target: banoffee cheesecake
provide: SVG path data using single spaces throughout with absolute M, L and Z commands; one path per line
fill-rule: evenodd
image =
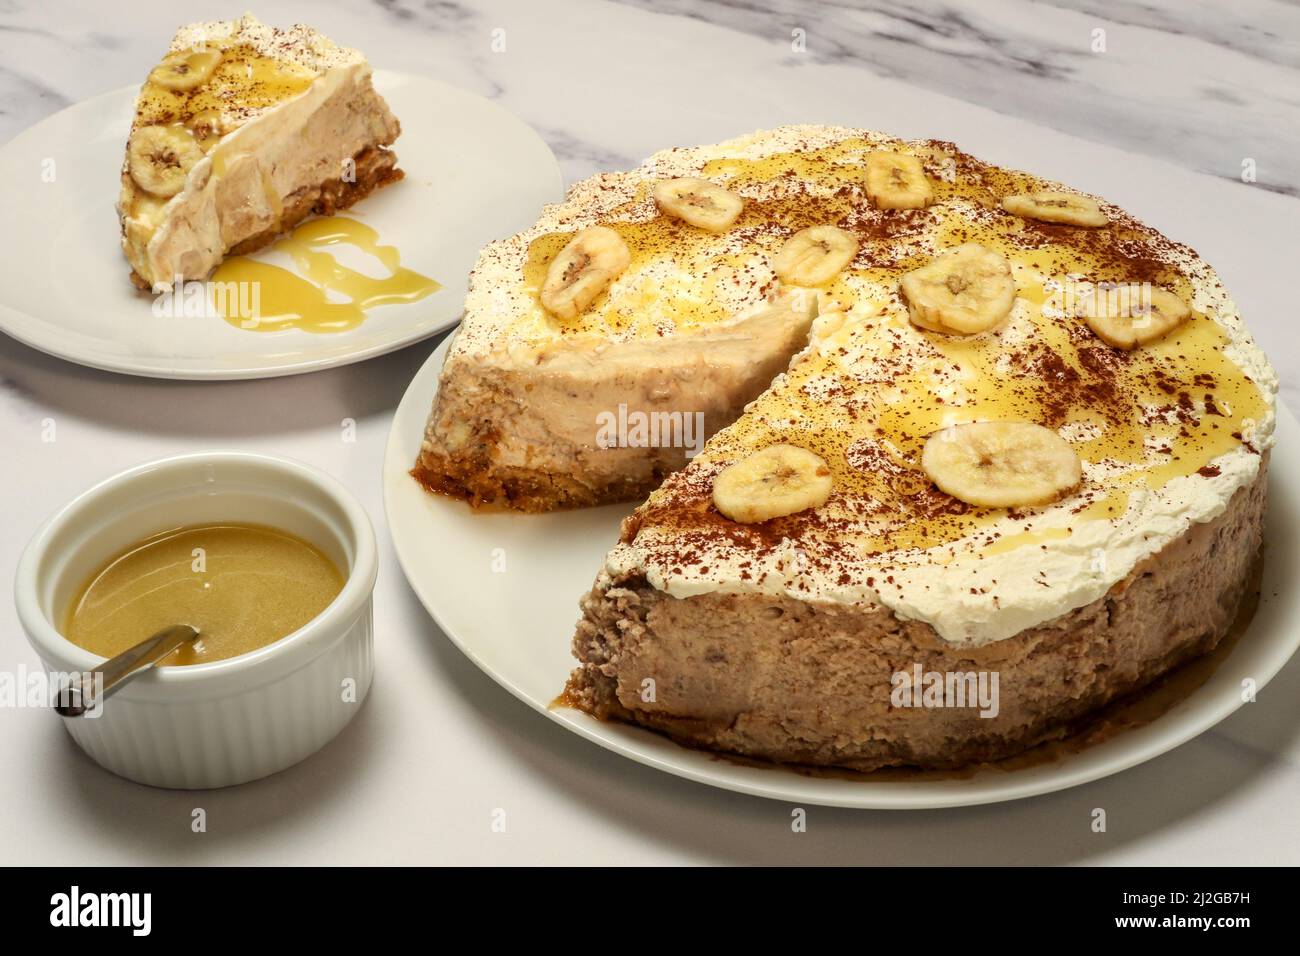
M 1106 201 L 1025 173 L 992 166 L 939 141 L 904 141 L 864 130 L 810 126 L 775 129 L 712 146 L 662 152 L 637 171 L 582 183 L 531 232 L 489 248 L 478 268 L 465 327 L 451 349 L 420 463 L 443 490 L 534 507 L 595 501 L 654 481 L 654 468 L 604 461 L 591 443 L 591 405 L 664 396 L 676 408 L 697 408 L 720 391 L 697 388 L 707 371 L 739 384 L 735 347 L 745 341 L 754 375 L 729 393 L 762 392 L 629 517 L 582 607 L 567 700 L 598 717 L 642 724 L 689 745 L 768 761 L 868 771 L 887 766 L 951 768 L 1001 759 L 1072 732 L 1100 709 L 1219 644 L 1242 605 L 1261 544 L 1277 380 L 1213 270 L 1194 253 Z M 805 312 L 757 336 L 744 323 L 803 292 L 815 294 L 818 313 L 792 362 L 769 384 L 760 380 L 807 327 Z M 995 690 L 975 707 L 976 687 Z
M 118 209 L 124 251 L 136 286 L 161 292 L 179 280 L 203 279 L 227 256 L 261 248 L 311 214 L 327 214 L 349 206 L 373 190 L 401 178 L 391 146 L 401 127 L 371 82 L 371 67 L 358 51 L 341 47 L 308 26 L 274 29 L 249 14 L 237 20 L 196 23 L 177 30 L 166 56 L 150 73 L 139 94 L 122 171 Z

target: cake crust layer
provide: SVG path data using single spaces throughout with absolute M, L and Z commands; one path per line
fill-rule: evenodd
M 463 458 L 451 458 L 431 452 L 423 455 L 411 474 L 428 491 L 464 500 L 473 507 L 501 505 L 523 512 L 536 513 L 562 509 L 586 507 L 642 498 L 661 483 L 665 472 L 652 464 L 643 479 L 612 477 L 600 483 L 585 483 L 570 476 L 535 469 L 513 468 L 477 468 Z

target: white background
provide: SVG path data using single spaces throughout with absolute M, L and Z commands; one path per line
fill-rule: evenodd
M 377 678 L 371 698 L 351 726 L 321 754 L 271 779 L 221 792 L 155 791 L 114 778 L 85 759 L 48 712 L 0 710 L 0 863 L 787 863 L 1299 863 L 1295 795 L 1300 787 L 1300 668 L 1292 663 L 1254 703 L 1196 741 L 1132 771 L 1074 790 L 1012 804 L 960 810 L 896 813 L 808 809 L 808 832 L 790 833 L 790 806 L 711 790 L 648 770 L 582 741 L 513 700 L 460 655 L 427 617 L 404 582 L 389 543 L 380 496 L 380 460 L 392 410 L 434 341 L 362 365 L 296 378 L 251 383 L 185 384 L 130 379 L 72 366 L 0 339 L 0 433 L 8 461 L 0 471 L 0 576 L 10 581 L 20 548 L 44 517 L 93 482 L 152 456 L 225 446 L 289 455 L 322 467 L 353 489 L 372 514 L 382 550 L 376 601 Z M 568 4 L 260 3 L 256 13 L 276 25 L 305 20 L 386 68 L 425 73 L 497 99 L 537 128 L 557 153 L 570 181 L 601 169 L 627 167 L 664 145 L 712 141 L 782 122 L 835 122 L 951 139 L 981 157 L 1063 179 L 1116 200 L 1215 263 L 1284 381 L 1284 399 L 1297 408 L 1296 303 L 1300 15 L 1277 3 L 1108 5 L 1109 18 L 1016 0 L 973 5 L 863 3 L 861 10 L 757 0 L 751 9 L 716 3 L 661 3 L 658 9 L 580 0 Z M 180 22 L 243 12 L 217 3 L 44 4 L 7 8 L 2 16 L 6 71 L 0 74 L 0 139 L 87 95 L 141 80 Z M 0 668 L 38 667 L 8 604 L 0 608 Z M 1242 159 L 1256 159 L 1259 183 L 1239 182 Z M 208 833 L 190 832 L 193 808 L 207 810 Z M 1108 832 L 1090 832 L 1091 811 L 1107 810 Z M 491 52 L 492 30 L 505 29 L 506 52 Z M 356 442 L 342 441 L 341 421 L 357 421 Z M 491 832 L 495 809 L 506 810 L 506 833 Z M 22 223 L 11 223 L 2 243 L 22 242 Z M 794 29 L 805 31 L 807 52 L 791 51 Z M 1096 28 L 1106 30 L 1106 53 L 1092 52 Z M 44 421 L 54 420 L 57 441 L 42 442 Z

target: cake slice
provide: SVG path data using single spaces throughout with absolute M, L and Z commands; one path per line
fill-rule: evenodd
M 816 288 L 780 285 L 763 246 L 772 227 L 765 215 L 747 207 L 745 189 L 694 198 L 688 188 L 711 163 L 723 163 L 743 154 L 743 143 L 718 146 L 664 151 L 633 171 L 598 175 L 573 186 L 562 204 L 548 206 L 531 229 L 486 246 L 471 274 L 464 318 L 448 351 L 414 474 L 428 489 L 481 504 L 536 511 L 640 499 L 700 450 L 708 436 L 733 420 L 774 378 L 804 344 L 819 302 Z M 797 220 L 808 215 L 792 197 L 787 210 Z M 663 193 L 664 183 L 677 183 L 676 195 Z
M 247 252 L 263 246 L 311 214 L 326 214 L 349 206 L 374 189 L 402 178 L 390 146 L 400 133 L 399 123 L 372 85 L 370 66 L 359 52 L 338 46 L 306 25 L 278 30 L 247 14 L 239 20 L 196 23 L 177 30 L 167 55 L 150 73 L 138 96 L 123 168 L 118 206 L 123 246 L 136 286 L 160 292 L 178 280 L 203 279 L 228 255 Z
M 729 234 L 779 267 L 791 257 L 803 265 L 780 284 L 811 277 L 825 303 L 805 347 L 766 391 L 630 516 L 583 606 L 567 700 L 598 717 L 642 724 L 692 746 L 771 761 L 870 770 L 887 766 L 950 768 L 999 759 L 1069 733 L 1101 708 L 1216 646 L 1243 605 L 1260 549 L 1277 380 L 1212 269 L 1194 253 L 1101 199 L 972 158 L 946 142 L 903 142 L 869 131 L 795 126 L 717 147 L 729 160 L 703 168 L 717 187 L 748 196 L 745 231 Z M 834 231 L 808 249 L 809 222 L 848 233 L 859 251 L 847 261 Z

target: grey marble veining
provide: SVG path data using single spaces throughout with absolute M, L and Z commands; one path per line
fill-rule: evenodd
M 779 0 L 623 0 L 645 9 L 698 19 L 786 44 L 802 29 L 809 60 L 850 65 L 1090 139 L 1166 159 L 1220 177 L 1240 179 L 1243 160 L 1253 160 L 1259 186 L 1300 196 L 1300 7 L 1282 0 L 1245 0 L 1231 4 L 1200 0 L 1185 3 L 1111 2 L 1043 3 L 1009 0 L 958 3 L 929 0 L 855 0 L 820 3 Z M 936 130 L 942 130 L 942 117 L 933 117 Z
M 813 3 L 796 0 L 575 0 L 530 6 L 551 12 L 545 34 L 516 39 L 509 60 L 530 64 L 529 86 L 546 84 L 547 51 L 578 47 L 592 51 L 631 42 L 661 19 L 687 19 L 706 27 L 768 41 L 782 68 L 831 64 L 859 71 L 863 77 L 887 77 L 1128 151 L 1155 156 L 1219 177 L 1239 181 L 1248 162 L 1259 188 L 1300 196 L 1300 6 L 1285 0 L 1098 2 L 843 0 Z M 0 12 L 0 39 L 7 53 L 0 67 L 0 141 L 47 114 L 114 84 L 139 82 L 139 64 L 155 56 L 176 22 L 215 14 L 211 3 L 147 1 L 130 4 L 131 15 L 110 15 L 104 5 L 81 2 L 17 3 Z M 478 2 L 383 0 L 373 3 L 262 3 L 263 17 L 312 21 L 327 29 L 347 22 L 362 49 L 403 38 L 402 53 L 390 67 L 432 69 L 494 98 L 521 95 L 516 73 L 504 80 L 488 39 L 493 28 L 512 28 L 527 17 L 529 5 L 501 0 Z M 579 176 L 635 158 L 551 124 L 549 134 L 566 171 Z M 662 50 L 661 71 L 696 69 L 722 78 L 738 66 L 716 40 L 707 46 Z M 943 137 L 944 115 L 915 117 L 916 127 Z M 619 5 L 651 13 L 649 22 L 618 14 Z M 645 92 L 652 95 L 656 76 L 646 75 Z

